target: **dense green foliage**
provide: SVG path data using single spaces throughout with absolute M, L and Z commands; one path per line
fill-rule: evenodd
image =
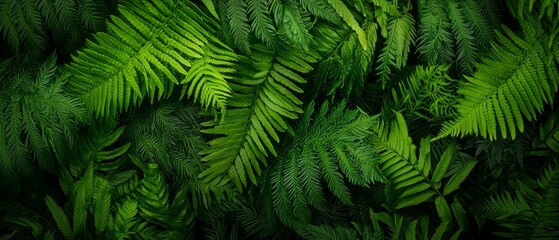
M 555 0 L 363 0 L 15 0 L 0 0 L 0 225 L 0 239 L 482 239 L 559 239 L 559 90 L 559 1 Z

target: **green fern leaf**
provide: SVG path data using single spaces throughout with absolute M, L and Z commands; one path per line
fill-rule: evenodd
M 348 28 L 342 29 L 338 29 L 332 25 L 328 24 L 322 24 L 313 27 L 313 34 L 316 38 L 314 48 L 324 57 L 320 62 L 316 71 L 315 78 L 321 84 L 315 84 L 315 92 L 318 91 L 318 87 L 322 86 L 325 90 L 327 95 L 331 95 L 341 90 L 344 96 L 349 96 L 352 94 L 360 95 L 366 77 L 371 70 L 370 66 L 373 60 L 372 54 L 374 54 L 376 41 L 372 38 L 376 38 L 377 24 L 369 24 L 364 26 L 366 32 L 369 39 L 369 49 L 364 51 L 358 41 L 357 34 Z
M 219 19 L 219 15 L 217 13 L 215 6 L 213 2 L 213 0 L 202 0 L 203 3 L 210 12 L 215 18 Z
M 445 123 L 442 130 L 436 139 L 450 135 L 454 136 L 471 134 L 491 139 L 496 139 L 499 131 L 504 139 L 510 135 L 514 140 L 517 130 L 524 131 L 523 116 L 530 120 L 536 118 L 537 112 L 542 112 L 544 104 L 553 102 L 553 95 L 557 90 L 559 79 L 556 74 L 558 67 L 545 63 L 549 53 L 539 40 L 546 43 L 546 37 L 538 23 L 526 21 L 522 24 L 526 40 L 524 40 L 505 27 L 503 31 L 506 35 L 497 33 L 497 43 L 493 47 L 492 54 L 477 65 L 478 71 L 471 77 L 466 77 L 468 82 L 464 83 L 457 92 L 464 96 L 456 106 L 459 115 L 455 120 Z M 530 32 L 525 31 L 530 28 Z
M 65 238 L 68 239 L 73 239 L 74 234 L 71 227 L 68 219 L 65 213 L 64 212 L 56 203 L 51 197 L 47 195 L 45 198 L 45 201 L 59 229 L 62 233 Z
M 74 235 L 77 236 L 83 232 L 86 226 L 87 216 L 87 197 L 86 188 L 90 186 L 85 186 L 85 182 L 79 182 L 75 184 L 76 188 L 76 193 L 74 202 L 73 223 Z
M 270 17 L 269 9 L 270 9 L 268 1 L 256 0 L 246 0 L 248 13 L 249 13 L 249 19 L 251 23 L 251 28 L 254 32 L 257 38 L 261 40 L 265 44 L 270 47 L 273 47 L 277 45 L 276 32 L 276 27 L 273 21 Z
M 137 207 L 137 201 L 128 199 L 126 199 L 118 209 L 116 214 L 115 221 L 115 229 L 117 232 L 117 237 L 123 238 L 127 236 L 132 233 L 131 231 L 133 227 L 136 223 L 135 218 L 138 212 Z
M 444 188 L 443 195 L 447 195 L 458 189 L 460 185 L 466 178 L 475 166 L 476 165 L 476 161 L 472 160 L 468 160 L 470 161 L 465 162 L 463 166 L 458 172 L 453 175 L 445 186 Z
M 461 3 L 466 14 L 465 16 L 471 27 L 473 31 L 475 41 L 481 49 L 484 49 L 490 47 L 490 41 L 492 41 L 495 35 L 492 27 L 488 21 L 489 21 L 483 14 L 482 10 L 478 6 L 478 2 L 473 0 L 468 0 Z
M 393 89 L 392 94 L 385 97 L 384 104 L 382 108 L 382 115 L 384 119 L 392 119 L 394 115 L 394 110 L 399 110 L 408 122 L 423 121 L 436 122 L 447 119 L 454 114 L 455 95 L 452 88 L 453 79 L 448 75 L 449 66 L 429 66 L 427 67 L 419 66 L 414 69 L 411 75 L 406 81 L 402 81 L 397 85 L 398 89 Z
M 499 224 L 504 227 L 506 231 L 494 232 L 494 234 L 510 239 L 551 239 L 559 237 L 559 208 L 556 203 L 559 198 L 559 171 L 557 167 L 548 164 L 541 173 L 540 178 L 534 181 L 535 185 L 529 187 L 523 182 L 532 180 L 525 176 L 518 179 L 516 184 L 511 188 L 515 189 L 513 193 L 504 189 L 503 193 L 494 194 L 480 201 L 480 203 L 475 205 L 477 213 L 476 218 L 487 218 L 495 221 Z
M 363 48 L 363 49 L 367 50 L 368 48 L 368 43 L 367 38 L 365 33 L 358 23 L 353 15 L 346 5 L 340 0 L 328 0 L 328 2 L 335 10 L 338 14 L 344 21 L 350 27 L 356 32 L 360 43 Z
M 290 143 L 286 145 L 291 150 L 278 156 L 279 160 L 271 172 L 271 193 L 274 204 L 274 209 L 282 222 L 289 226 L 294 226 L 298 223 L 310 223 L 311 217 L 311 207 L 320 211 L 325 211 L 324 207 L 326 201 L 322 185 L 323 180 L 330 191 L 345 204 L 351 205 L 351 196 L 345 179 L 354 184 L 366 187 L 372 183 L 386 181 L 381 173 L 377 162 L 371 160 L 370 156 L 374 154 L 372 146 L 365 141 L 377 118 L 364 115 L 355 110 L 347 111 L 343 103 L 330 109 L 327 103 L 323 104 L 318 113 L 314 114 L 314 104 L 310 103 L 307 108 L 298 127 L 295 131 L 295 136 Z
M 9 45 L 13 49 L 15 54 L 22 55 L 27 52 L 34 56 L 36 56 L 47 48 L 48 41 L 45 26 L 44 26 L 42 17 L 37 5 L 32 1 L 7 0 L 0 2 L 0 15 L 2 16 L 0 22 L 0 31 L 2 34 L 3 38 L 7 40 Z
M 17 172 L 25 175 L 29 170 L 33 169 L 31 160 L 36 159 L 39 167 L 56 173 L 59 164 L 65 165 L 70 158 L 68 149 L 76 142 L 76 134 L 78 130 L 78 125 L 86 122 L 86 112 L 79 100 L 64 93 L 63 86 L 68 77 L 67 74 L 57 74 L 56 55 L 51 55 L 45 62 L 29 63 L 11 62 L 2 76 L 3 82 L 0 99 L 0 105 L 4 105 L 0 113 L 0 121 L 3 125 L 0 129 L 4 128 L 2 137 L 6 143 L 5 147 L 7 151 L 0 155 L 10 156 L 0 162 L 9 161 L 7 168 L 0 171 Z
M 454 33 L 456 43 L 457 51 L 457 60 L 460 68 L 468 72 L 472 72 L 474 68 L 474 63 L 478 54 L 478 50 L 474 43 L 474 32 L 471 25 L 476 23 L 474 22 L 467 21 L 465 14 L 464 7 L 461 1 L 451 0 L 447 0 L 450 21 L 452 25 L 452 29 Z
M 243 52 L 250 55 L 250 44 L 249 42 L 250 26 L 248 22 L 247 9 L 246 3 L 242 0 L 227 0 L 226 3 L 226 13 L 229 19 L 230 33 L 233 38 L 235 45 Z
M 107 28 L 107 33 L 99 33 L 94 36 L 95 41 L 88 41 L 87 47 L 78 53 L 67 67 L 73 75 L 67 86 L 69 91 L 83 100 L 97 116 L 113 116 L 117 113 L 140 103 L 147 95 L 152 102 L 165 96 L 170 96 L 175 85 L 188 83 L 188 97 L 192 96 L 206 108 L 210 107 L 223 108 L 231 90 L 227 87 L 226 80 L 231 62 L 236 60 L 235 54 L 212 35 L 212 27 L 216 24 L 211 22 L 211 18 L 202 18 L 203 13 L 196 11 L 196 7 L 187 2 L 163 1 L 152 3 L 141 1 L 125 2 L 118 8 L 123 18 L 113 16 Z
M 227 110 L 223 122 L 208 122 L 203 125 L 214 127 L 202 130 L 203 133 L 227 135 L 208 142 L 212 146 L 200 153 L 206 156 L 201 160 L 209 163 L 210 167 L 199 175 L 210 183 L 215 181 L 217 186 L 228 175 L 239 190 L 250 182 L 256 183 L 256 178 L 261 172 L 260 163 L 266 165 L 266 158 L 268 154 L 277 155 L 273 142 L 280 142 L 278 133 L 287 130 L 286 118 L 295 119 L 302 111 L 299 107 L 302 103 L 293 93 L 303 91 L 296 85 L 307 82 L 300 74 L 309 72 L 313 68 L 306 62 L 315 62 L 314 58 L 293 50 L 275 56 L 261 47 L 253 49 L 252 59 L 246 59 L 244 68 L 244 74 L 240 74 L 231 80 L 231 86 L 235 93 L 229 103 L 231 107 Z
M 429 65 L 442 64 L 451 64 L 455 58 L 453 35 L 451 31 L 451 25 L 444 4 L 441 0 L 423 0 L 418 2 L 420 11 L 420 20 L 418 44 L 417 50 L 421 55 L 421 56 Z
M 394 67 L 400 69 L 406 65 L 411 45 L 414 40 L 415 36 L 414 20 L 412 15 L 409 13 L 405 13 L 400 16 L 391 20 L 388 27 L 388 33 L 389 33 L 384 46 L 378 59 L 377 73 L 383 86 L 384 87 L 388 81 L 392 72 L 391 68 Z
M 109 222 L 112 222 L 112 218 L 110 210 L 111 206 L 111 196 L 109 183 L 104 179 L 100 177 L 97 177 L 94 179 L 95 189 L 93 197 L 94 201 L 93 202 L 94 210 L 93 212 L 95 220 L 95 229 L 97 233 L 101 233 L 110 228 Z
M 315 226 L 311 225 L 305 228 L 302 235 L 305 239 L 314 240 L 328 240 L 351 239 L 359 239 L 356 231 L 353 229 L 341 226 L 335 226 L 321 225 Z
M 381 170 L 388 180 L 388 184 L 385 190 L 387 199 L 384 206 L 391 210 L 403 208 L 421 203 L 429 199 L 436 194 L 440 195 L 434 182 L 428 177 L 431 170 L 430 163 L 430 158 L 428 152 L 430 148 L 429 138 L 426 138 L 421 141 L 421 149 L 418 159 L 415 152 L 416 148 L 408 134 L 407 126 L 401 114 L 397 112 L 396 118 L 388 129 L 384 122 L 379 122 L 374 128 L 374 132 L 372 141 L 377 153 L 381 159 Z
M 302 15 L 296 5 L 292 4 L 286 4 L 281 7 L 283 8 L 277 9 L 282 13 L 275 13 L 282 17 L 279 21 L 276 19 L 278 26 L 278 31 L 280 38 L 288 40 L 288 41 L 292 47 L 301 49 L 306 52 L 309 52 L 309 48 L 310 42 L 311 37 L 303 21 Z
M 330 22 L 335 24 L 339 24 L 341 21 L 340 17 L 337 13 L 335 9 L 325 1 L 323 0 L 299 0 L 299 4 L 307 11 L 313 15 L 324 19 Z

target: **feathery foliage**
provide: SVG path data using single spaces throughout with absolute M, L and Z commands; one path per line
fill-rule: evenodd
M 559 171 L 557 167 L 549 165 L 542 170 L 541 176 L 537 179 L 533 180 L 529 178 L 524 178 L 527 180 L 519 180 L 512 186 L 510 191 L 506 190 L 499 194 L 494 194 L 480 201 L 476 208 L 477 213 L 476 217 L 495 221 L 504 228 L 493 233 L 509 239 L 549 239 L 559 237 L 559 208 L 556 203 L 559 199 Z
M 0 0 L 0 193 L 0 239 L 452 239 L 559 239 L 558 205 L 559 113 L 555 99 L 559 83 L 559 5 L 557 0 L 492 1 L 488 0 L 367 0 L 129 0 Z
M 420 25 L 419 30 L 418 47 L 417 49 L 423 61 L 430 65 L 441 64 L 450 64 L 456 61 L 456 66 L 459 71 L 466 73 L 472 73 L 475 68 L 474 64 L 479 60 L 480 52 L 490 47 L 490 41 L 494 39 L 494 34 L 491 23 L 495 22 L 497 17 L 495 10 L 489 1 L 481 0 L 468 0 L 464 1 L 446 0 L 436 0 L 432 1 L 419 1 Z
M 442 180 L 447 174 L 453 155 L 456 150 L 456 145 L 452 144 L 448 146 L 434 170 L 432 169 L 430 137 L 422 138 L 418 157 L 416 154 L 416 147 L 409 136 L 407 127 L 402 115 L 397 112 L 396 118 L 388 127 L 386 123 L 380 122 L 374 127 L 375 134 L 372 139 L 373 144 L 380 158 L 382 172 L 388 180 L 388 184 L 385 190 L 387 199 L 385 207 L 390 210 L 416 205 L 425 201 L 436 195 L 445 196 L 458 189 L 460 185 L 476 164 L 475 160 L 470 160 L 464 163 L 463 167 L 453 174 L 444 187 L 444 189 L 440 189 Z
M 315 105 L 311 102 L 307 107 L 304 115 L 294 132 L 296 136 L 307 135 L 302 139 L 294 139 L 291 143 L 286 145 L 291 151 L 278 157 L 278 164 L 270 171 L 272 199 L 276 213 L 282 221 L 289 226 L 294 222 L 309 223 L 311 218 L 311 207 L 322 211 L 326 200 L 321 182 L 325 182 L 329 190 L 345 204 L 351 204 L 351 196 L 345 182 L 365 187 L 373 183 L 384 182 L 384 177 L 381 173 L 377 161 L 367 158 L 374 154 L 373 146 L 366 142 L 366 138 L 370 133 L 370 129 L 376 121 L 375 117 L 368 116 L 356 110 L 346 111 L 343 103 L 330 109 L 328 104 L 324 103 L 316 114 L 313 114 Z M 311 123 L 312 118 L 317 119 Z
M 538 23 L 534 21 L 521 22 L 524 38 L 519 37 L 506 27 L 497 36 L 498 44 L 493 45 L 492 54 L 477 66 L 478 70 L 470 77 L 466 77 L 467 81 L 458 88 L 458 93 L 464 96 L 456 106 L 459 116 L 455 119 L 444 124 L 439 137 L 472 134 L 485 138 L 497 139 L 499 131 L 504 139 L 509 135 L 513 140 L 517 134 L 517 130 L 524 131 L 524 116 L 529 121 L 535 119 L 543 110 L 545 105 L 553 102 L 555 92 L 557 92 L 559 81 L 557 66 L 553 59 L 556 49 L 549 49 L 547 45 L 548 41 L 557 42 L 557 39 L 551 39 Z
M 312 34 L 319 37 L 313 47 L 323 57 L 319 63 L 316 71 L 315 71 L 317 86 L 324 86 L 327 95 L 333 95 L 339 90 L 345 98 L 353 94 L 360 95 L 361 90 L 364 86 L 364 78 L 371 72 L 372 56 L 375 52 L 378 25 L 375 23 L 370 23 L 364 27 L 368 43 L 368 50 L 364 51 L 359 43 L 358 37 L 356 33 L 347 28 L 343 29 L 334 29 L 331 24 L 324 24 L 316 26 L 313 30 Z
M 75 137 L 79 125 L 87 119 L 86 111 L 78 100 L 64 93 L 63 86 L 68 78 L 68 74 L 57 74 L 56 56 L 52 55 L 42 63 L 29 63 L 21 62 L 16 59 L 7 60 L 2 62 L 3 66 L 0 70 L 2 74 L 0 81 L 2 85 L 0 89 L 0 103 L 2 107 L 0 111 L 0 133 L 2 133 L 0 143 L 0 176 L 7 177 L 14 173 L 28 175 L 32 172 L 33 166 L 32 162 L 38 162 L 42 168 L 51 172 L 56 172 L 57 166 L 68 164 L 68 155 L 66 151 L 76 141 Z
M 79 1 L 57 0 L 4 0 L 0 2 L 0 32 L 2 32 L 2 37 L 9 46 L 12 54 L 22 56 L 27 54 L 32 55 L 39 55 L 44 53 L 48 48 L 54 44 L 72 51 L 81 45 L 87 33 L 95 32 L 103 30 L 105 26 L 105 16 L 107 13 L 107 3 L 103 0 L 89 0 Z M 52 39 L 49 39 L 49 32 L 51 32 Z
M 88 41 L 87 47 L 79 52 L 68 67 L 73 76 L 68 83 L 69 91 L 82 99 L 97 116 L 113 116 L 117 113 L 139 104 L 148 95 L 151 102 L 171 95 L 175 85 L 184 84 L 183 93 L 199 102 L 206 108 L 210 107 L 223 108 L 231 90 L 226 84 L 227 74 L 231 72 L 229 67 L 236 59 L 236 54 L 210 33 L 217 25 L 212 19 L 207 17 L 188 2 L 166 1 L 147 2 L 143 1 L 124 2 L 119 8 L 122 17 L 112 16 L 112 20 L 107 27 L 107 33 L 99 33 L 94 36 L 95 41 Z
M 409 12 L 406 11 L 398 16 L 393 18 L 388 25 L 388 34 L 383 48 L 378 58 L 377 74 L 383 87 L 389 82 L 389 78 L 391 78 L 392 68 L 400 69 L 406 66 L 406 64 L 412 43 L 415 37 L 415 21 L 413 17 Z
M 455 98 L 451 89 L 454 80 L 447 73 L 449 66 L 432 66 L 426 67 L 418 66 L 407 80 L 399 83 L 397 89 L 393 89 L 391 94 L 385 97 L 384 104 L 382 111 L 384 119 L 391 119 L 395 111 L 401 111 L 407 122 L 417 122 L 421 119 L 428 121 L 439 121 L 453 115 L 453 107 L 455 102 Z
M 210 147 L 200 153 L 206 156 L 201 160 L 210 164 L 209 168 L 200 174 L 200 177 L 219 185 L 223 184 L 230 179 L 240 189 L 249 182 L 256 183 L 256 176 L 261 174 L 261 164 L 267 165 L 266 158 L 270 155 L 277 156 L 273 141 L 278 143 L 280 139 L 278 133 L 283 132 L 287 129 L 286 119 L 297 119 L 299 114 L 303 112 L 299 106 L 303 103 L 294 94 L 304 91 L 297 85 L 307 82 L 300 75 L 313 69 L 307 62 L 316 62 L 312 56 L 294 51 L 279 53 L 275 56 L 264 47 L 254 48 L 251 57 L 243 60 L 244 66 L 240 65 L 243 71 L 232 79 L 230 85 L 234 92 L 233 96 L 229 103 L 229 107 L 222 121 L 212 121 L 202 124 L 210 128 L 202 130 L 203 133 L 226 135 L 209 141 Z

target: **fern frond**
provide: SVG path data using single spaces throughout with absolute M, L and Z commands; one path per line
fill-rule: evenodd
M 312 33 L 316 38 L 313 48 L 317 50 L 320 55 L 324 56 L 318 65 L 315 75 L 314 92 L 317 92 L 320 87 L 325 89 L 327 95 L 332 95 L 340 90 L 343 95 L 347 97 L 354 93 L 359 96 L 365 80 L 368 74 L 371 70 L 370 66 L 372 62 L 376 44 L 377 25 L 373 23 L 364 26 L 369 43 L 369 49 L 365 52 L 360 45 L 356 33 L 347 28 L 343 29 L 338 29 L 329 24 L 321 24 L 314 27 Z
M 194 215 L 191 211 L 187 204 L 186 193 L 183 188 L 179 190 L 171 201 L 169 186 L 166 183 L 164 176 L 157 169 L 157 164 L 148 163 L 147 166 L 143 166 L 144 178 L 142 181 L 142 185 L 139 190 L 138 205 L 139 214 L 144 218 L 150 222 L 173 230 L 185 230 L 194 219 Z M 140 161 L 136 158 L 131 156 L 135 162 Z
M 536 180 L 535 188 L 529 187 L 523 182 L 527 180 L 517 180 L 514 195 L 506 190 L 500 194 L 495 194 L 481 201 L 476 207 L 478 213 L 476 217 L 487 218 L 497 222 L 508 231 L 494 232 L 494 234 L 511 239 L 551 239 L 559 237 L 559 208 L 556 203 L 559 199 L 559 169 L 555 166 L 548 165 L 543 170 L 539 179 Z
M 267 154 L 277 155 L 272 141 L 279 142 L 278 132 L 282 132 L 287 129 L 286 118 L 295 119 L 302 111 L 299 107 L 301 102 L 293 93 L 303 91 L 296 85 L 307 82 L 300 74 L 309 72 L 313 68 L 306 62 L 315 62 L 314 58 L 294 50 L 281 53 L 275 56 L 262 47 L 253 49 L 252 59 L 246 59 L 243 74 L 240 74 L 231 80 L 231 86 L 235 93 L 230 101 L 230 107 L 227 111 L 222 122 L 208 122 L 203 125 L 213 127 L 201 131 L 210 134 L 227 135 L 208 142 L 212 146 L 200 153 L 206 156 L 201 160 L 209 163 L 210 167 L 198 176 L 210 182 L 220 183 L 227 174 L 239 189 L 248 184 L 247 177 L 249 181 L 256 183 L 256 177 L 261 173 L 260 164 L 267 165 L 266 160 Z
M 515 191 L 514 195 L 509 192 L 505 192 L 499 196 L 491 196 L 483 201 L 478 209 L 479 209 L 482 217 L 488 218 L 496 220 L 502 220 L 525 212 L 530 210 L 528 204 L 524 198 L 519 191 Z
M 357 33 L 358 39 L 362 47 L 366 50 L 368 49 L 368 43 L 367 38 L 365 33 L 358 23 L 353 15 L 346 5 L 344 4 L 342 0 L 327 0 L 329 4 L 333 7 L 338 14 L 344 21 L 349 27 L 350 27 Z
M 489 24 L 490 24 L 491 28 L 495 29 L 498 28 L 501 23 L 501 16 L 499 11 L 499 7 L 497 3 L 497 2 L 489 0 L 478 0 L 477 5 L 480 9 L 484 17 Z
M 504 139 L 510 135 L 513 140 L 516 136 L 517 130 L 524 131 L 523 116 L 529 120 L 536 118 L 536 114 L 543 111 L 544 105 L 553 101 L 553 96 L 556 91 L 559 79 L 556 66 L 547 62 L 549 52 L 546 48 L 547 38 L 539 23 L 531 22 L 523 22 L 523 30 L 529 28 L 530 32 L 524 31 L 524 40 L 504 26 L 503 34 L 497 33 L 497 41 L 494 45 L 490 56 L 477 65 L 478 70 L 470 77 L 466 77 L 468 82 L 464 83 L 457 92 L 465 97 L 460 100 L 456 107 L 459 115 L 455 120 L 445 123 L 437 139 L 450 135 L 454 136 L 471 134 L 491 139 L 496 139 L 499 131 Z
M 557 1 L 551 0 L 530 0 L 526 1 L 519 1 L 507 2 L 507 7 L 509 8 L 509 12 L 520 21 L 532 14 L 539 17 L 540 21 L 544 17 L 551 21 L 559 17 L 559 5 Z
M 38 67 L 35 63 L 19 65 L 20 63 L 13 62 L 6 72 L 8 80 L 2 92 L 7 94 L 0 97 L 6 106 L 0 111 L 2 127 L 4 135 L 0 136 L 6 143 L 6 149 L 10 152 L 4 152 L 13 167 L 4 170 L 25 173 L 30 170 L 31 156 L 35 156 L 40 167 L 54 173 L 58 165 L 66 165 L 70 154 L 68 150 L 76 141 L 75 137 L 78 130 L 78 125 L 86 121 L 87 115 L 85 110 L 78 100 L 65 94 L 62 87 L 68 76 L 56 74 L 56 58 L 54 54 Z
M 479 49 L 482 50 L 490 47 L 490 41 L 492 41 L 495 35 L 492 27 L 487 18 L 483 14 L 483 9 L 478 8 L 478 2 L 474 0 L 468 0 L 462 2 L 463 9 L 465 13 L 465 17 L 469 23 L 474 35 L 474 39 L 477 44 Z
M 454 80 L 447 74 L 449 66 L 430 66 L 426 67 L 418 66 L 408 79 L 398 84 L 398 88 L 392 91 L 391 95 L 385 97 L 384 104 L 382 111 L 383 119 L 391 119 L 395 111 L 400 111 L 408 122 L 418 122 L 415 120 L 422 119 L 429 121 L 439 121 L 452 116 L 453 112 L 452 108 L 455 102 L 455 96 L 450 87 Z
M 493 27 L 498 21 L 495 10 L 488 1 L 473 1 L 475 0 L 461 1 L 448 0 L 444 1 L 436 0 L 434 1 L 420 1 L 420 30 L 419 44 L 417 49 L 420 53 L 422 58 L 429 64 L 450 64 L 456 62 L 457 69 L 462 72 L 471 73 L 474 69 L 474 63 L 478 61 L 480 51 L 488 48 L 490 43 L 494 39 Z
M 428 199 L 437 194 L 436 189 L 428 177 L 430 166 L 425 158 L 418 159 L 414 152 L 416 148 L 408 134 L 407 126 L 401 114 L 397 113 L 396 118 L 388 129 L 382 122 L 375 126 L 376 133 L 373 137 L 373 143 L 376 148 L 382 163 L 381 170 L 388 180 L 388 184 L 385 191 L 387 196 L 386 207 L 391 210 L 415 205 Z M 428 141 L 422 141 L 422 144 L 428 144 Z M 420 147 L 429 149 L 429 145 Z
M 137 201 L 128 199 L 122 203 L 118 209 L 115 218 L 115 223 L 116 237 L 120 238 L 124 238 L 131 234 L 133 226 L 136 225 L 137 220 L 135 220 L 138 211 L 137 208 Z
M 442 64 L 451 64 L 455 58 L 454 41 L 450 22 L 443 1 L 439 0 L 423 0 L 418 2 L 419 6 L 420 20 L 418 44 L 417 50 L 421 55 L 421 56 L 429 65 Z
M 50 36 L 55 44 L 62 48 L 70 50 L 83 40 L 87 32 L 94 32 L 103 30 L 106 10 L 105 2 L 98 0 L 71 1 L 65 0 L 5 0 L 0 2 L 0 31 L 2 36 L 6 41 L 14 54 L 21 56 L 28 55 L 37 57 L 50 47 L 52 43 Z
M 472 27 L 473 22 L 467 21 L 465 14 L 463 3 L 462 1 L 451 0 L 447 0 L 449 16 L 456 43 L 456 53 L 458 65 L 459 67 L 467 72 L 472 72 L 474 69 L 474 63 L 478 54 L 478 49 L 473 42 L 475 41 L 474 34 Z
M 242 0 L 226 0 L 226 14 L 229 19 L 230 33 L 233 38 L 235 44 L 242 52 L 246 54 L 250 54 L 250 44 L 249 42 L 250 26 L 248 22 L 247 7 L 246 3 Z
M 76 55 L 68 68 L 73 75 L 67 86 L 69 91 L 82 99 L 97 116 L 113 116 L 117 113 L 140 103 L 147 95 L 152 101 L 170 95 L 175 85 L 189 83 L 183 90 L 206 108 L 210 107 L 223 108 L 231 90 L 227 85 L 226 80 L 230 65 L 236 60 L 236 55 L 212 35 L 212 23 L 209 18 L 202 18 L 203 14 L 188 2 L 162 1 L 154 3 L 142 1 L 125 2 L 118 8 L 123 17 L 113 16 L 107 27 L 107 33 L 99 33 L 94 36 L 95 41 L 88 41 L 87 46 Z
M 99 31 L 105 27 L 105 20 L 103 16 L 107 12 L 105 2 L 100 1 L 96 0 L 84 0 L 86 1 L 76 2 L 77 10 L 77 15 L 80 17 L 83 24 L 84 25 L 93 32 Z
M 95 229 L 96 233 L 101 233 L 112 227 L 113 218 L 110 211 L 112 199 L 111 194 L 111 188 L 109 184 L 106 180 L 101 177 L 95 177 L 94 182 L 95 189 L 93 195 L 93 210 Z
M 392 19 L 388 26 L 388 35 L 381 53 L 378 58 L 377 74 L 383 87 L 387 84 L 391 75 L 393 67 L 400 69 L 405 66 L 408 58 L 408 54 L 415 37 L 414 17 L 409 13 L 405 13 L 400 16 Z
M 265 44 L 270 47 L 273 47 L 277 45 L 276 28 L 273 21 L 270 17 L 269 9 L 270 9 L 268 1 L 256 0 L 246 0 L 249 17 L 251 24 L 251 28 L 257 38 L 261 40 Z
M 449 145 L 446 149 L 432 174 L 430 137 L 421 139 L 420 150 L 418 155 L 416 155 L 416 148 L 408 134 L 408 129 L 403 117 L 399 112 L 396 112 L 396 118 L 389 127 L 382 121 L 378 122 L 373 129 L 372 142 L 381 161 L 381 169 L 384 175 L 388 179 L 388 183 L 385 189 L 386 199 L 384 206 L 391 211 L 402 208 L 416 205 L 426 201 L 437 195 L 440 197 L 448 195 L 457 189 L 470 173 L 477 162 L 469 158 L 458 171 L 454 172 L 444 187 L 444 190 L 440 190 L 442 178 L 447 174 L 448 168 L 455 150 L 456 145 Z
M 27 50 L 31 54 L 36 55 L 46 49 L 48 44 L 48 40 L 46 35 L 46 31 L 41 14 L 36 4 L 31 1 L 5 0 L 0 2 L 0 14 L 2 17 L 0 21 L 0 30 L 4 39 L 6 39 L 16 55 L 23 55 Z
M 271 192 L 274 203 L 274 209 L 282 222 L 287 225 L 293 227 L 298 223 L 305 224 L 309 223 L 311 215 L 311 207 L 324 212 L 325 199 L 321 182 L 324 181 L 331 192 L 345 204 L 351 204 L 351 198 L 345 179 L 354 184 L 362 186 L 367 186 L 372 183 L 384 181 L 377 162 L 369 157 L 373 154 L 373 147 L 365 141 L 376 119 L 360 113 L 356 110 L 348 111 L 344 109 L 346 104 L 341 104 L 330 109 L 327 103 L 323 103 L 318 113 L 313 114 L 314 104 L 310 104 L 307 108 L 301 122 L 295 132 L 295 136 L 306 136 L 293 138 L 292 142 L 288 144 L 290 151 L 280 155 L 278 163 L 271 171 Z
M 310 226 L 305 226 L 305 230 L 301 230 L 301 235 L 304 239 L 315 240 L 330 240 L 351 239 L 359 239 L 357 233 L 354 229 L 347 227 L 339 226 L 317 225 L 319 226 L 309 225 Z
M 340 16 L 337 14 L 335 9 L 325 1 L 323 0 L 299 0 L 299 4 L 307 11 L 312 14 L 312 15 L 317 16 L 330 22 L 335 24 L 339 24 L 341 21 Z
M 47 195 L 45 199 L 46 204 L 54 219 L 59 229 L 63 235 L 66 239 L 72 239 L 74 236 L 72 229 L 69 222 L 68 218 L 64 212 L 51 197 Z
M 291 3 L 284 4 L 277 4 L 280 6 L 275 10 L 276 18 L 276 23 L 278 27 L 278 33 L 280 38 L 286 42 L 292 47 L 300 49 L 308 53 L 309 51 L 311 36 L 308 32 L 308 30 L 303 20 L 303 15 L 299 8 L 295 4 Z

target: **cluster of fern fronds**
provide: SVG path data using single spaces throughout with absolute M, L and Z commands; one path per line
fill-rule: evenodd
M 392 0 L 140 0 L 118 1 L 96 0 L 0 0 L 0 235 L 0 239 L 480 239 L 559 239 L 559 112 L 556 98 L 559 87 L 559 1 L 555 0 Z

